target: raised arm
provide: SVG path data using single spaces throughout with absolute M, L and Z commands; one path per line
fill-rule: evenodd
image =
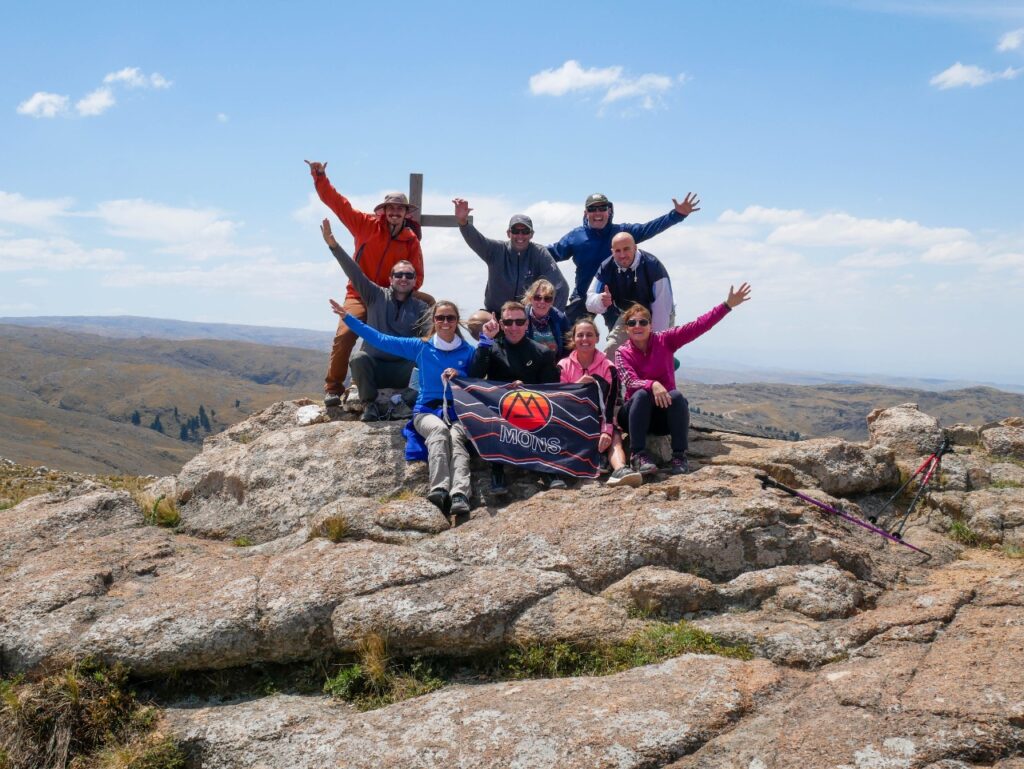
M 456 197 L 453 201 L 455 209 L 454 214 L 459 225 L 459 229 L 466 243 L 485 263 L 489 263 L 502 254 L 504 244 L 500 241 L 491 240 L 482 235 L 469 220 L 469 214 L 473 209 L 469 207 L 468 201 Z
M 377 219 L 375 215 L 362 212 L 354 208 L 349 201 L 332 186 L 326 175 L 326 167 L 327 163 L 313 162 L 307 160 L 317 193 L 323 203 L 331 209 L 358 241 L 366 239 L 372 232 L 376 225 Z
M 682 203 L 673 198 L 673 210 L 662 216 L 643 224 L 636 223 L 622 225 L 634 238 L 637 243 L 647 240 L 659 234 L 675 224 L 679 223 L 692 213 L 700 210 L 699 206 L 700 201 L 695 193 L 687 193 Z
M 330 305 L 333 312 L 345 321 L 348 328 L 361 338 L 379 350 L 390 353 L 414 362 L 418 360 L 424 342 L 417 338 L 392 336 L 381 332 L 352 315 L 348 314 L 344 307 L 331 298 Z
M 337 261 L 351 281 L 364 302 L 368 306 L 376 302 L 384 296 L 384 290 L 368 278 L 358 265 L 351 257 L 338 243 L 332 232 L 329 219 L 325 218 L 322 222 L 321 227 L 323 238 Z
M 674 351 L 704 334 L 720 321 L 734 308 L 750 299 L 751 289 L 750 285 L 744 282 L 737 291 L 731 286 L 726 300 L 695 320 L 665 332 L 665 343 Z

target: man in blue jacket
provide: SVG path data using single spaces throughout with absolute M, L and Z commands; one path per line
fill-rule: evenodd
M 594 193 L 586 198 L 583 225 L 572 230 L 556 243 L 547 247 L 556 262 L 572 259 L 576 266 L 574 290 L 565 311 L 571 324 L 586 313 L 585 302 L 587 290 L 601 263 L 611 255 L 611 241 L 614 236 L 623 232 L 629 233 L 637 244 L 650 239 L 699 210 L 700 199 L 692 191 L 680 202 L 673 198 L 673 210 L 665 215 L 644 224 L 629 223 L 623 224 L 613 223 L 614 205 L 604 194 Z

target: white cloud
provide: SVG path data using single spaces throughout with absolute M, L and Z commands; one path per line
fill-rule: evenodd
M 217 122 L 224 123 L 228 123 L 229 119 L 228 115 L 222 112 L 216 114 L 216 118 Z
M 112 269 L 124 260 L 124 254 L 118 250 L 106 248 L 87 248 L 67 238 L 58 237 L 42 239 L 29 238 L 0 240 L 0 272 L 21 271 L 57 271 L 77 269 Z
M 87 117 L 100 115 L 115 104 L 116 102 L 112 92 L 109 88 L 101 87 L 88 94 L 76 103 L 75 108 L 81 116 Z
M 1020 28 L 1006 33 L 1001 37 L 997 46 L 997 51 L 1002 52 L 1019 49 L 1024 43 L 1024 28 Z
M 27 100 L 18 105 L 16 113 L 37 118 L 53 118 L 65 113 L 68 109 L 69 97 L 62 95 L 40 91 L 34 94 Z
M 167 243 L 182 243 L 194 241 L 225 241 L 232 237 L 237 227 L 236 223 L 223 218 L 219 211 L 212 209 L 198 209 L 174 207 L 139 199 L 104 201 L 97 206 L 96 215 L 108 225 L 111 234 L 119 237 Z
M 8 193 L 0 190 L 0 221 L 26 226 L 41 228 L 53 226 L 55 218 L 66 214 L 73 202 L 72 198 L 42 199 L 28 199 L 17 193 Z
M 676 77 L 653 73 L 632 77 L 625 75 L 623 66 L 614 66 L 603 68 L 583 68 L 577 60 L 567 60 L 561 67 L 542 71 L 530 77 L 529 82 L 530 92 L 535 95 L 563 96 L 570 93 L 604 91 L 601 103 L 605 105 L 628 99 L 636 99 L 643 109 L 653 109 L 660 104 L 660 96 L 677 84 L 683 84 L 688 78 L 684 73 Z
M 925 247 L 969 236 L 966 230 L 955 228 L 929 228 L 916 222 L 899 219 L 884 220 L 860 218 L 844 213 L 829 213 L 818 216 L 805 215 L 799 220 L 780 225 L 767 236 L 767 242 L 794 246 L 821 247 L 851 246 L 856 247 L 905 246 Z
M 147 88 L 166 89 L 173 84 L 157 72 L 147 76 L 136 67 L 127 67 L 106 75 L 103 82 L 107 84 L 121 84 L 128 88 Z
M 1024 69 L 1009 67 L 1000 72 L 989 71 L 974 65 L 964 65 L 958 61 L 947 69 L 931 78 L 930 84 L 942 90 L 966 86 L 977 87 L 999 80 L 1008 80 L 1016 78 Z

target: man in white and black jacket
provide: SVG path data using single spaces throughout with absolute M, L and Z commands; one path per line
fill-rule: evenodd
M 652 332 L 665 331 L 673 325 L 674 303 L 670 278 L 664 266 L 654 255 L 638 249 L 632 235 L 623 231 L 612 238 L 612 253 L 600 266 L 588 291 L 586 303 L 587 310 L 595 314 L 603 314 L 609 333 L 605 354 L 611 357 L 626 338 L 625 328 L 619 319 L 622 312 L 637 302 L 651 312 Z

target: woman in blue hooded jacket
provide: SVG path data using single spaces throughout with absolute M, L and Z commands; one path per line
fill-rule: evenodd
M 555 354 L 555 361 L 561 360 L 567 353 L 565 349 L 567 332 L 569 326 L 565 313 L 555 307 L 556 290 L 553 284 L 546 279 L 542 278 L 533 282 L 526 290 L 521 300 L 526 309 L 528 324 L 526 337 L 550 348 Z
M 455 415 L 451 400 L 445 398 L 446 382 L 454 376 L 466 376 L 475 349 L 463 339 L 459 330 L 459 310 L 453 302 L 442 300 L 435 303 L 430 311 L 434 331 L 428 338 L 400 337 L 384 334 L 347 313 L 344 307 L 331 299 L 331 310 L 344 320 L 348 328 L 375 348 L 415 362 L 419 373 L 419 394 L 413 410 L 413 426 L 427 446 L 430 490 L 426 497 L 445 514 L 460 515 L 470 513 L 470 477 L 468 436 Z

